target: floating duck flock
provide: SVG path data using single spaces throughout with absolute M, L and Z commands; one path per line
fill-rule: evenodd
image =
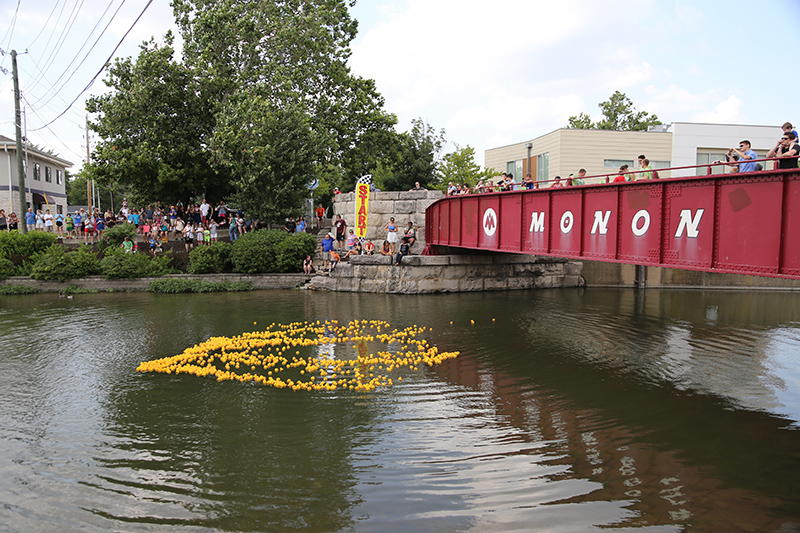
M 140 363 L 136 371 L 172 374 L 188 374 L 205 377 L 212 376 L 219 381 L 233 380 L 301 391 L 331 391 L 342 389 L 366 392 L 388 387 L 403 380 L 397 373 L 401 370 L 418 371 L 420 367 L 437 365 L 448 359 L 456 358 L 460 352 L 441 352 L 422 337 L 428 329 L 414 325 L 401 330 L 394 329 L 385 321 L 354 320 L 342 326 L 335 320 L 285 324 L 272 324 L 264 331 L 247 332 L 235 337 L 213 337 L 184 351 L 178 355 Z M 321 351 L 332 346 L 346 346 L 352 350 L 352 358 L 335 357 L 332 351 Z M 307 347 L 321 347 L 315 356 L 302 356 L 301 351 L 308 353 Z M 370 353 L 369 347 L 385 345 L 386 349 Z

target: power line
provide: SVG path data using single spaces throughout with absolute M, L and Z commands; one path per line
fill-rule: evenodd
M 38 35 L 34 39 L 28 46 L 27 48 L 31 48 L 42 34 L 46 28 L 49 23 L 51 18 L 59 4 L 61 0 L 57 0 L 54 5 L 46 21 L 42 27 Z M 65 1 L 66 6 L 66 0 Z M 63 12 L 63 7 L 62 10 Z
M 6 35 L 2 38 L 4 42 L 8 36 L 8 47 L 10 48 L 11 39 L 13 35 L 13 33 L 17 19 L 18 14 L 21 1 L 22 0 L 18 0 L 14 15 L 11 22 L 9 29 L 6 31 Z
M 119 42 L 101 68 L 89 82 L 85 88 L 81 91 L 65 110 L 57 116 L 51 121 L 39 128 L 32 129 L 31 131 L 36 131 L 45 128 L 57 120 L 67 112 L 84 93 L 88 90 L 107 67 L 116 52 L 152 3 L 154 0 L 149 0 L 140 14 L 133 23 Z
M 45 72 L 50 66 L 55 59 L 72 27 L 83 4 L 84 0 L 76 0 L 76 3 L 67 20 L 67 23 L 57 41 L 55 47 L 48 58 L 44 61 L 47 63 L 41 71 L 39 77 L 31 82 L 31 86 L 35 86 L 44 75 Z
M 108 6 L 73 59 L 60 76 L 51 85 L 53 89 L 52 94 L 53 94 L 47 102 L 50 102 L 67 84 L 84 63 L 116 17 L 119 12 L 124 5 L 125 0 L 123 0 L 94 43 L 75 69 L 64 82 L 59 90 L 54 89 L 56 84 L 67 72 L 88 42 L 91 35 L 95 32 L 101 21 L 113 4 L 113 0 Z M 46 97 L 47 96 L 37 99 L 37 103 Z

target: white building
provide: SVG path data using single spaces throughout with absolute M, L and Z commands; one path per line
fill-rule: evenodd
M 0 135 L 0 208 L 5 209 L 7 214 L 14 212 L 22 219 L 27 208 L 42 209 L 49 209 L 55 214 L 59 209 L 66 213 L 67 204 L 66 187 L 66 169 L 72 167 L 72 163 L 43 151 L 23 146 L 26 198 L 28 205 L 20 209 L 19 202 L 19 186 L 16 141 Z
M 668 125 L 654 127 L 649 131 L 586 130 L 562 128 L 536 138 L 507 146 L 490 149 L 485 151 L 485 166 L 499 172 L 511 172 L 518 183 L 529 172 L 536 181 L 552 180 L 556 176 L 566 177 L 570 174 L 577 174 L 581 168 L 586 169 L 588 175 L 614 174 L 622 164 L 628 164 L 631 170 L 635 170 L 638 155 L 644 155 L 650 160 L 652 168 L 659 168 L 702 165 L 725 159 L 728 148 L 737 147 L 740 141 L 749 140 L 753 148 L 761 158 L 776 144 L 782 133 L 779 126 L 734 125 L 675 122 Z M 672 171 L 671 177 L 707 174 L 707 168 Z M 730 172 L 730 167 L 716 166 L 711 171 L 716 174 Z M 661 177 L 670 177 L 670 173 L 660 173 Z M 602 181 L 598 178 L 589 182 Z

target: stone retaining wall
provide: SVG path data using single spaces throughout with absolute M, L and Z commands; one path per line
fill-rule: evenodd
M 10 277 L 4 281 L 0 281 L 0 285 L 9 284 L 17 284 L 32 287 L 44 292 L 58 292 L 70 285 L 75 285 L 89 290 L 122 292 L 131 291 L 145 291 L 148 287 L 151 280 L 175 278 L 180 279 L 199 279 L 205 281 L 219 282 L 226 281 L 232 282 L 243 281 L 251 282 L 256 289 L 290 289 L 306 284 L 311 278 L 304 274 L 209 274 L 203 275 L 175 274 L 156 278 L 143 278 L 110 280 L 100 276 L 94 276 L 71 280 L 65 282 L 36 280 L 29 277 Z
M 311 282 L 312 288 L 335 291 L 411 294 L 446 292 L 460 292 L 569 287 L 583 286 L 581 263 L 568 261 L 564 259 L 512 254 L 494 254 L 488 255 L 405 256 L 400 266 L 393 266 L 391 258 L 386 256 L 356 256 L 348 263 L 341 263 L 331 274 L 314 277 Z
M 390 217 L 394 217 L 398 227 L 398 233 L 400 237 L 410 219 L 417 227 L 417 240 L 412 249 L 412 253 L 419 253 L 425 246 L 425 211 L 435 201 L 445 196 L 440 190 L 432 191 L 384 192 L 371 192 L 370 197 L 366 239 L 372 240 L 378 250 L 386 237 L 385 225 L 389 222 Z M 333 213 L 333 221 L 338 214 L 342 216 L 349 228 L 353 227 L 355 210 L 355 193 L 347 193 L 334 196 Z

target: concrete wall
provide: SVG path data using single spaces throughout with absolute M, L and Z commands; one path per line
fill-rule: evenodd
M 350 263 L 341 263 L 329 276 L 318 276 L 312 279 L 312 288 L 346 292 L 413 294 L 448 292 L 465 292 L 568 287 L 582 287 L 581 264 L 562 259 L 510 254 L 411 256 L 404 257 L 401 266 L 393 266 L 391 258 L 383 256 L 354 256 Z
M 402 236 L 403 231 L 407 225 L 408 221 L 412 221 L 417 228 L 417 239 L 411 253 L 419 254 L 425 246 L 425 211 L 435 201 L 444 197 L 442 191 L 384 192 L 372 192 L 370 196 L 366 238 L 373 240 L 377 251 L 386 238 L 385 226 L 389 221 L 390 217 L 394 217 L 398 227 L 398 236 Z M 333 213 L 332 221 L 335 221 L 336 215 L 341 215 L 348 226 L 348 230 L 353 227 L 353 223 L 355 219 L 355 193 L 347 193 L 334 196 Z
M 70 285 L 76 285 L 84 289 L 102 291 L 145 291 L 148 287 L 151 280 L 175 278 L 180 279 L 200 279 L 204 281 L 218 282 L 227 281 L 231 282 L 244 281 L 251 282 L 256 289 L 290 289 L 303 285 L 309 281 L 310 277 L 303 274 L 212 274 L 202 275 L 176 274 L 164 276 L 160 278 L 143 278 L 111 280 L 98 276 L 69 280 L 65 282 L 35 280 L 29 277 L 12 277 L 0 282 L 0 285 L 11 284 L 17 284 L 32 287 L 44 292 L 58 292 Z

